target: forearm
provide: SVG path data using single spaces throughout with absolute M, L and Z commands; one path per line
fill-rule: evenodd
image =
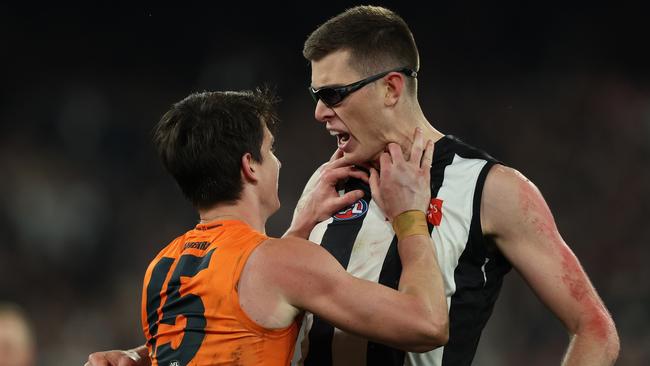
M 294 217 L 289 228 L 287 230 L 282 237 L 295 237 L 303 239 L 308 240 L 311 232 L 318 222 L 317 220 L 311 220 L 307 218 L 303 217 Z
M 401 261 L 403 267 L 398 290 L 413 296 L 423 304 L 425 311 L 429 313 L 431 318 L 438 327 L 446 329 L 448 326 L 448 315 L 446 299 L 442 277 L 438 264 L 437 258 L 432 240 L 429 236 L 421 235 L 414 235 L 401 239 L 398 243 L 398 248 Z

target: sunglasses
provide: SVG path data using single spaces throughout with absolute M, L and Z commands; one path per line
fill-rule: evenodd
M 401 68 L 392 69 L 366 78 L 350 84 L 338 87 L 324 87 L 319 89 L 315 89 L 309 85 L 308 89 L 315 102 L 322 101 L 327 106 L 331 108 L 342 102 L 344 99 L 352 93 L 371 83 L 380 79 L 392 72 L 397 72 L 402 73 L 408 77 L 417 78 L 417 72 L 405 67 L 399 67 Z

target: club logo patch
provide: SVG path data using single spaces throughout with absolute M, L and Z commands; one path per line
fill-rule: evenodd
M 442 211 L 443 200 L 436 198 L 432 198 L 429 205 L 427 212 L 427 221 L 431 224 L 435 226 L 439 226 L 441 222 L 443 214 Z
M 367 212 L 368 208 L 368 204 L 365 200 L 361 199 L 353 204 L 347 208 L 340 211 L 333 215 L 333 219 L 337 221 L 343 221 L 352 220 L 358 218 L 362 216 Z

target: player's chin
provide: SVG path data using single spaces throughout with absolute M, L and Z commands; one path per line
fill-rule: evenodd
M 363 151 L 359 151 L 359 149 L 356 149 L 352 151 L 345 151 L 343 152 L 343 156 L 344 156 L 346 161 L 347 161 L 351 164 L 359 164 L 364 163 L 369 160 L 369 156 L 368 154 L 364 154 Z
M 371 161 L 375 160 L 375 155 L 379 156 L 379 154 L 375 154 L 361 150 L 357 150 L 349 153 L 343 153 L 347 161 L 354 165 L 364 165 Z

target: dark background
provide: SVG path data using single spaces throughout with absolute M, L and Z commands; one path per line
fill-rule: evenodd
M 152 127 L 168 107 L 191 92 L 205 90 L 249 89 L 265 83 L 275 87 L 283 100 L 279 111 L 283 121 L 276 139 L 278 155 L 282 162 L 280 197 L 284 207 L 268 222 L 268 233 L 279 236 L 289 223 L 291 212 L 310 173 L 330 156 L 336 143 L 313 118 L 313 103 L 305 90 L 310 78 L 308 63 L 301 56 L 302 42 L 317 25 L 355 3 L 348 2 L 240 3 L 228 5 L 215 3 L 211 5 L 135 6 L 120 8 L 112 4 L 44 8 L 30 3 L 21 8 L 0 4 L 0 242 L 0 299 L 19 303 L 31 315 L 38 337 L 38 365 L 81 365 L 90 351 L 134 346 L 143 343 L 139 314 L 142 275 L 150 259 L 175 236 L 193 226 L 198 218 L 159 164 L 150 143 Z M 532 4 L 379 2 L 400 13 L 411 27 L 421 52 L 420 102 L 429 120 L 442 132 L 457 135 L 523 172 L 539 186 L 555 215 L 560 231 L 580 259 L 617 323 L 622 342 L 621 365 L 649 365 L 650 253 L 650 69 L 648 13 L 642 6 L 584 6 Z M 558 365 L 567 340 L 564 329 L 514 272 L 508 275 L 493 316 L 484 333 L 475 361 L 477 365 Z

